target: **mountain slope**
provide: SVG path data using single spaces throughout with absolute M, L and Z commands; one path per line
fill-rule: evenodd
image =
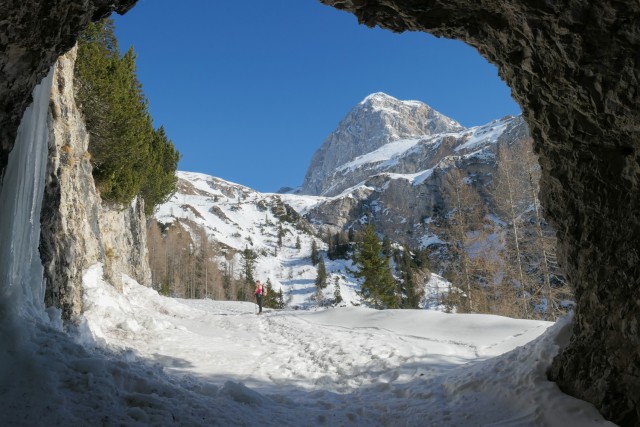
M 327 223 L 339 228 L 357 227 L 363 216 L 368 215 L 380 233 L 412 247 L 426 246 L 434 237 L 434 232 L 429 225 L 429 219 L 447 212 L 451 204 L 443 190 L 443 179 L 448 170 L 454 167 L 473 177 L 471 185 L 486 195 L 485 202 L 490 207 L 494 202 L 488 195 L 488 187 L 491 183 L 498 167 L 497 153 L 500 147 L 510 147 L 516 150 L 526 149 L 528 131 L 522 117 L 506 117 L 485 125 L 459 131 L 433 135 L 428 137 L 394 141 L 338 167 L 332 174 L 336 183 L 334 188 L 340 188 L 352 181 L 358 182 L 332 197 L 328 197 L 309 208 L 304 216 L 313 223 Z
M 363 302 L 358 294 L 359 284 L 350 272 L 354 267 L 350 260 L 326 258 L 327 246 L 320 237 L 327 229 L 327 224 L 311 224 L 299 214 L 309 211 L 315 206 L 326 202 L 327 198 L 316 196 L 286 195 L 263 193 L 217 178 L 198 173 L 178 172 L 178 190 L 168 202 L 160 206 L 154 217 L 166 234 L 186 229 L 191 238 L 191 246 L 200 246 L 203 233 L 215 248 L 211 254 L 221 269 L 231 264 L 234 277 L 240 280 L 243 263 L 243 251 L 249 249 L 257 254 L 254 277 L 263 281 L 270 280 L 275 291 L 282 290 L 288 307 L 305 307 L 329 303 L 335 298 L 334 292 L 339 289 L 343 305 L 359 305 Z M 325 263 L 328 275 L 327 286 L 322 293 L 323 302 L 317 300 L 315 281 L 317 277 L 316 267 L 311 262 L 312 244 L 315 244 Z M 434 275 L 421 284 L 429 289 L 421 306 L 433 304 L 446 285 L 441 277 Z M 221 278 L 211 274 L 211 295 L 215 296 L 215 287 L 221 287 Z M 199 258 L 197 249 L 187 249 L 194 253 L 193 258 Z M 180 268 L 181 271 L 199 268 L 193 266 Z

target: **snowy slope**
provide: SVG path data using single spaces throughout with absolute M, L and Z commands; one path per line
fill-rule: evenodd
M 253 249 L 257 254 L 255 277 L 264 281 L 269 279 L 276 291 L 282 289 L 290 306 L 304 308 L 317 305 L 313 298 L 316 292 L 315 281 L 318 272 L 311 262 L 311 247 L 313 240 L 321 252 L 326 246 L 318 236 L 323 225 L 312 225 L 301 219 L 304 228 L 280 219 L 274 212 L 282 209 L 285 204 L 301 215 L 318 205 L 347 195 L 341 195 L 332 198 L 306 195 L 261 193 L 246 187 L 200 173 L 178 172 L 178 190 L 168 202 L 159 206 L 154 218 L 165 225 L 178 221 L 196 235 L 199 229 L 205 229 L 209 240 L 240 252 L 247 247 Z M 325 298 L 332 299 L 337 281 L 344 305 L 358 305 L 363 303 L 357 294 L 359 284 L 349 271 L 355 268 L 349 260 L 330 260 L 325 257 L 329 285 L 324 291 Z M 431 295 L 446 292 L 440 277 L 434 275 L 425 285 Z M 277 243 L 277 233 L 280 226 L 286 231 L 282 248 Z M 435 308 L 430 301 L 438 299 L 434 297 L 424 301 L 422 305 Z M 235 257 L 237 265 L 241 264 L 240 254 Z M 219 260 L 221 264 L 224 259 L 221 254 Z M 298 240 L 301 248 L 295 247 Z
M 311 311 L 267 311 L 262 317 L 254 316 L 254 304 L 205 300 L 176 300 L 162 296 L 126 277 L 122 294 L 103 280 L 100 264 L 88 270 L 84 278 L 86 311 L 78 329 L 63 333 L 52 325 L 25 323 L 15 330 L 23 337 L 16 352 L 24 357 L 10 359 L 14 369 L 4 373 L 1 385 L 0 424 L 27 426 L 75 425 L 131 426 L 166 425 L 195 426 L 317 426 L 321 425 L 386 426 L 477 426 L 481 425 L 575 427 L 609 426 L 590 404 L 566 396 L 544 375 L 559 347 L 568 340 L 568 320 L 553 325 L 547 322 L 516 320 L 494 316 L 449 314 L 420 310 L 374 310 L 358 307 Z

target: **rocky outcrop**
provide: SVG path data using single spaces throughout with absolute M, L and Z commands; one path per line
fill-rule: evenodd
M 102 203 L 94 184 L 88 149 L 89 137 L 74 98 L 73 71 L 76 52 L 75 48 L 59 59 L 54 68 L 54 78 L 49 109 L 49 157 L 41 219 L 41 236 L 40 251 L 46 282 L 45 305 L 61 307 L 65 319 L 71 318 L 82 310 L 81 286 L 83 270 L 98 262 L 103 262 L 105 274 L 115 286 L 122 286 L 122 272 L 127 274 L 143 284 L 150 285 L 151 277 L 147 261 L 146 238 L 146 224 L 142 203 L 134 203 L 128 207 L 108 206 Z
M 348 113 L 345 117 L 314 154 L 300 192 L 306 194 L 330 196 L 337 194 L 361 181 L 363 176 L 351 175 L 337 171 L 338 167 L 345 165 L 363 154 L 370 153 L 390 142 L 411 138 L 419 138 L 431 135 L 462 130 L 463 126 L 419 101 L 401 101 L 383 93 L 375 93 L 367 97 Z
M 42 1 L 4 0 L 0 8 L 0 172 L 0 178 L 4 175 L 7 159 L 15 141 L 16 131 L 24 110 L 31 101 L 31 94 L 34 88 L 47 73 L 58 57 L 73 47 L 79 32 L 92 20 L 98 20 L 114 12 L 123 13 L 129 10 L 137 0 L 62 0 Z
M 477 2 L 466 0 L 437 0 L 426 2 L 407 0 L 320 0 L 326 4 L 355 13 L 361 23 L 397 31 L 422 31 L 467 42 L 498 67 L 500 75 L 512 89 L 512 95 L 521 106 L 535 142 L 543 171 L 540 195 L 546 214 L 558 232 L 559 255 L 569 281 L 573 284 L 577 301 L 571 342 L 555 359 L 550 375 L 565 392 L 593 403 L 609 419 L 623 425 L 640 425 L 640 419 L 640 225 L 640 59 L 640 4 L 636 2 L 571 0 L 548 2 L 489 0 Z

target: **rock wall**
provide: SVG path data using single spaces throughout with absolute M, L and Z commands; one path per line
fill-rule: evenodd
M 584 0 L 537 1 L 523 0 L 436 0 L 419 2 L 411 0 L 320 0 L 325 4 L 354 13 L 362 23 L 395 31 L 422 31 L 467 42 L 498 67 L 499 74 L 512 89 L 512 95 L 521 106 L 532 133 L 543 169 L 541 198 L 546 215 L 558 232 L 560 259 L 575 290 L 577 303 L 571 342 L 555 359 L 550 375 L 564 391 L 592 403 L 609 419 L 623 425 L 640 425 L 640 125 L 640 2 L 606 0 L 595 2 Z
M 89 137 L 74 98 L 73 73 L 77 49 L 73 49 L 58 60 L 55 66 L 49 112 L 49 158 L 41 219 L 42 228 L 40 250 L 46 281 L 45 304 L 62 308 L 64 319 L 70 319 L 82 310 L 81 286 L 83 270 L 98 262 L 103 262 L 105 273 L 113 284 L 118 287 L 122 285 L 122 273 L 126 273 L 143 284 L 150 285 L 151 275 L 147 260 L 145 215 L 142 203 L 135 203 L 126 207 L 113 207 L 102 204 L 93 181 L 88 147 Z

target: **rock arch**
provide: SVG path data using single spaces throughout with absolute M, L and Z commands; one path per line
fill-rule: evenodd
M 363 24 L 399 31 L 422 31 L 467 42 L 498 67 L 500 75 L 512 89 L 513 96 L 521 106 L 534 137 L 543 170 L 541 198 L 547 215 L 558 231 L 560 258 L 576 291 L 577 305 L 572 341 L 555 360 L 550 375 L 564 391 L 595 404 L 606 417 L 622 425 L 640 425 L 640 117 L 640 5 L 637 1 L 609 0 L 373 0 L 319 0 L 325 4 L 354 13 Z M 33 88 L 57 57 L 72 46 L 79 31 L 86 23 L 115 11 L 122 13 L 130 9 L 137 0 L 5 0 L 0 15 L 0 178 L 13 143 L 18 123 Z
M 354 13 L 361 23 L 397 31 L 421 31 L 444 37 L 460 39 L 474 47 L 488 60 L 498 66 L 500 75 L 512 89 L 512 95 L 520 105 L 532 132 L 543 170 L 541 198 L 546 214 L 558 231 L 560 260 L 576 293 L 577 305 L 571 342 L 556 358 L 549 375 L 565 392 L 593 403 L 608 419 L 623 425 L 640 425 L 640 97 L 638 84 L 640 79 L 640 3 L 631 1 L 545 0 L 424 0 L 319 0 L 325 4 Z

